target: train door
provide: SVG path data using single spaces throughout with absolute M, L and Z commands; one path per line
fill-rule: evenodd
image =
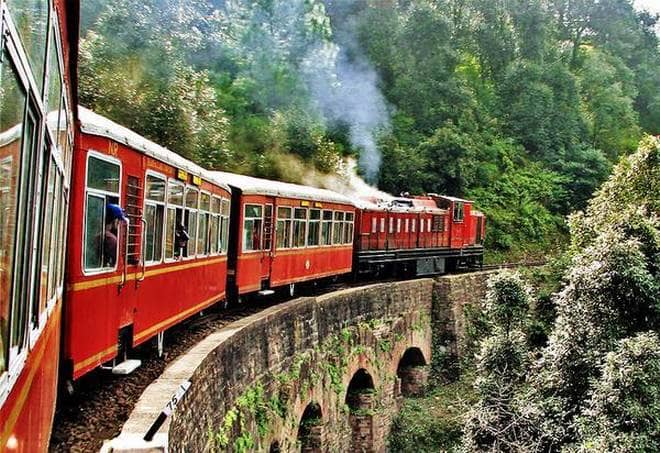
M 273 248 L 273 235 L 274 231 L 273 224 L 273 215 L 274 199 L 269 198 L 264 206 L 263 219 L 263 238 L 261 264 L 261 273 L 262 287 L 266 288 L 270 286 L 270 278 L 272 270 L 274 253 Z

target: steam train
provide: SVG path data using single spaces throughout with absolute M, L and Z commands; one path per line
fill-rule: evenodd
M 75 381 L 98 367 L 107 367 L 118 373 L 129 373 L 140 363 L 130 359 L 131 349 L 152 340 L 161 350 L 165 330 L 215 304 L 236 303 L 257 296 L 268 296 L 280 288 L 293 294 L 297 285 L 335 277 L 382 274 L 431 275 L 482 262 L 486 218 L 467 200 L 433 194 L 415 197 L 353 198 L 329 190 L 207 170 L 105 118 L 77 105 L 76 81 L 79 11 L 78 1 L 31 1 L 29 6 L 0 0 L 2 51 L 0 62 L 0 381 L 0 451 L 47 451 L 59 381 Z

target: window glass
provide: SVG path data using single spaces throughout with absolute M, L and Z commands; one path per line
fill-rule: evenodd
M 14 273 L 14 260 L 13 262 L 18 196 L 18 176 L 21 169 L 22 123 L 26 98 L 10 64 L 8 55 L 3 53 L 4 61 L 0 66 L 0 147 L 1 153 L 0 166 L 0 236 L 0 374 L 7 370 L 9 333 L 9 321 L 8 317 L 10 310 L 12 281 Z
M 464 207 L 464 203 L 460 202 L 455 202 L 454 205 L 453 216 L 455 221 L 459 222 L 462 221 L 464 216 L 463 211 Z
M 60 127 L 60 123 L 66 126 L 66 117 L 60 114 L 62 98 L 62 88 L 61 75 L 58 55 L 56 41 L 53 36 L 51 40 L 48 62 L 48 68 L 49 74 L 47 103 L 46 103 L 48 114 L 48 123 L 51 127 L 55 136 L 57 137 L 57 133 L 61 128 L 66 132 L 66 127 Z
M 372 218 L 372 222 L 371 231 L 372 233 L 376 233 L 377 231 L 377 220 L 374 216 L 374 218 Z
M 220 222 L 220 217 L 216 215 L 211 216 L 210 237 L 210 253 L 218 253 L 219 234 Z
M 103 160 L 93 156 L 89 156 L 87 172 L 87 187 L 90 188 L 108 192 L 117 193 L 119 192 L 119 188 L 120 168 L 117 164 Z
M 221 199 L 217 197 L 213 197 L 212 200 L 211 207 L 211 211 L 215 214 L 220 214 L 221 210 Z
M 399 233 L 401 232 L 401 226 L 402 220 L 401 218 L 397 218 L 397 227 L 396 232 Z
M 103 230 L 105 211 L 105 200 L 103 196 L 88 194 L 87 199 L 85 223 L 85 234 L 86 238 L 85 245 L 85 269 L 98 269 L 103 267 L 103 250 L 101 238 L 103 234 Z
M 305 246 L 306 226 L 307 209 L 301 208 L 296 208 L 294 214 L 293 235 L 294 247 L 301 248 Z
M 53 202 L 53 223 L 50 232 L 52 236 L 51 241 L 51 246 L 53 250 L 50 257 L 49 271 L 52 275 L 49 276 L 48 289 L 48 298 L 51 299 L 55 296 L 57 287 L 56 274 L 59 241 L 57 235 L 59 228 L 59 224 L 61 220 L 60 203 L 61 197 L 55 195 Z M 58 194 L 62 192 L 61 183 L 61 177 L 58 171 L 56 174 L 56 183 L 54 193 Z M 104 243 L 104 247 L 111 247 L 113 244 L 108 245 Z M 105 259 L 111 260 L 110 256 Z
M 432 222 L 431 218 L 428 218 L 427 221 L 427 231 L 430 232 L 431 232 L 431 222 Z
M 345 215 L 344 231 L 343 235 L 344 243 L 348 244 L 352 243 L 353 239 L 353 222 L 354 214 L 346 212 Z
M 210 194 L 204 193 L 201 194 L 200 206 L 199 210 L 209 211 L 210 209 L 210 198 L 211 198 Z
M 166 183 L 165 179 L 152 175 L 147 175 L 146 180 L 146 193 L 145 210 L 146 230 L 145 261 L 151 263 L 157 263 L 161 261 L 163 256 L 163 234 L 165 218 L 165 207 L 164 203 L 165 199 Z M 168 237 L 170 230 L 168 229 Z
M 309 213 L 309 217 L 307 239 L 307 246 L 318 246 L 320 243 L 320 225 L 321 211 L 317 209 L 312 209 Z
M 174 183 L 170 180 L 168 198 L 168 203 L 179 206 L 183 206 L 183 201 L 184 187 L 183 185 Z
M 186 208 L 197 209 L 198 205 L 199 192 L 195 189 L 191 188 L 187 188 L 186 193 L 185 204 Z
M 416 230 L 417 219 L 413 218 L 411 221 L 412 223 L 412 227 L 411 229 L 413 233 L 417 231 Z
M 404 228 L 404 232 L 407 233 L 409 232 L 409 227 L 410 219 L 406 218 L 405 221 Z
M 277 211 L 278 215 L 277 219 L 276 234 L 276 245 L 278 249 L 288 248 L 291 247 L 292 209 L 287 207 L 279 207 Z
M 421 219 L 420 220 L 420 233 L 423 233 L 425 230 L 425 224 L 426 220 L 423 218 Z
M 230 215 L 230 201 L 227 199 L 223 199 L 222 201 L 222 205 L 221 212 L 222 210 L 222 215 L 225 216 L 229 217 Z
M 166 225 L 165 248 L 165 259 L 173 259 L 175 254 L 175 242 L 176 220 L 176 209 L 172 207 L 168 207 L 167 210 Z
M 381 218 L 380 221 L 380 232 L 383 233 L 385 232 L 385 218 Z
M 86 194 L 85 232 L 84 263 L 85 270 L 96 270 L 113 268 L 116 264 L 118 256 L 120 219 L 115 215 L 109 207 L 110 203 L 117 206 L 119 198 L 120 168 L 118 164 L 106 161 L 90 155 L 87 162 L 87 183 Z
M 53 219 L 53 200 L 55 192 L 55 181 L 56 167 L 54 162 L 50 156 L 50 152 L 46 149 L 45 151 L 45 168 L 49 168 L 44 174 L 48 174 L 46 184 L 46 195 L 43 218 L 44 220 L 42 254 L 42 266 L 40 280 L 40 284 L 39 307 L 36 313 L 41 313 L 45 309 L 48 298 L 48 279 L 54 277 L 50 274 L 48 266 L 50 261 L 51 243 L 51 234 L 47 234 L 53 229 L 52 221 Z
M 321 233 L 321 241 L 322 245 L 332 245 L 332 223 L 333 215 L 332 211 L 325 211 L 325 209 L 322 213 L 322 218 L 323 218 L 322 222 Z
M 332 244 L 341 244 L 344 242 L 343 235 L 343 225 L 344 213 L 338 211 L 334 213 L 333 233 L 333 237 Z
M 394 232 L 394 219 L 395 218 L 391 217 L 389 219 L 389 232 L 390 234 Z
M 243 250 L 248 251 L 261 250 L 262 221 L 262 206 L 254 205 L 245 205 L 245 210 L 243 234 Z
M 198 220 L 198 224 L 197 247 L 196 254 L 203 255 L 207 254 L 206 246 L 207 242 L 208 232 L 208 214 L 199 211 Z
M 48 20 L 49 2 L 45 0 L 8 0 L 9 9 L 19 33 L 40 90 L 43 90 L 43 82 L 48 25 Z
M 165 179 L 151 175 L 147 175 L 146 194 L 147 199 L 159 202 L 165 202 Z

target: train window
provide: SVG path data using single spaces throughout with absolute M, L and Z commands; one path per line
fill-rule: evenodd
M 399 218 L 397 220 L 397 233 L 401 233 L 401 228 L 402 220 L 403 219 Z
M 444 217 L 439 215 L 435 215 L 434 217 L 433 215 L 433 226 L 432 231 L 436 232 L 440 232 L 444 231 Z
M 279 249 L 291 248 L 292 213 L 292 209 L 289 207 L 278 207 L 277 212 L 276 239 L 276 247 Z
M 246 204 L 245 206 L 243 232 L 243 251 L 255 251 L 261 249 L 261 241 L 263 217 L 262 218 L 263 211 L 263 207 L 259 205 L 254 205 Z
M 117 205 L 119 200 L 120 164 L 108 158 L 89 154 L 87 164 L 87 176 L 84 249 L 84 270 L 89 271 L 107 270 L 115 268 L 117 261 L 119 244 L 118 235 L 118 216 L 108 205 Z
M 55 174 L 56 177 L 53 201 L 53 222 L 51 230 L 52 237 L 51 242 L 51 247 L 52 249 L 50 258 L 49 273 L 50 273 L 48 285 L 48 296 L 49 300 L 53 299 L 56 294 L 57 285 L 56 274 L 56 269 L 59 245 L 59 239 L 57 235 L 58 230 L 61 219 L 60 205 L 61 201 L 61 197 L 57 196 L 62 192 L 62 178 L 58 170 Z
M 391 217 L 389 219 L 389 232 L 390 234 L 394 233 L 394 219 L 395 218 Z
M 320 227 L 321 211 L 317 209 L 311 209 L 309 213 L 309 217 L 307 239 L 307 246 L 318 246 L 320 243 Z
M 49 270 L 50 257 L 51 251 L 51 243 L 52 235 L 48 233 L 53 230 L 53 201 L 55 194 L 55 184 L 56 166 L 54 161 L 50 156 L 49 150 L 45 150 L 46 156 L 43 169 L 47 169 L 44 174 L 47 174 L 47 180 L 43 182 L 46 184 L 46 195 L 43 218 L 44 220 L 42 254 L 42 266 L 40 280 L 40 297 L 38 298 L 39 304 L 38 309 L 34 310 L 34 314 L 42 313 L 45 308 L 48 301 L 48 295 L 49 279 L 53 278 L 52 274 Z M 34 322 L 38 322 L 38 319 L 33 319 Z
M 344 212 L 334 211 L 333 235 L 333 239 L 332 243 L 335 245 L 337 244 L 341 244 L 344 242 L 343 235 L 343 230 Z
M 48 123 L 53 131 L 54 136 L 57 136 L 57 131 L 61 129 L 67 130 L 60 127 L 60 123 L 66 124 L 66 119 L 64 115 L 60 116 L 61 104 L 63 102 L 62 93 L 62 84 L 61 73 L 57 51 L 57 44 L 55 39 L 51 39 L 48 61 L 48 78 L 47 99 Z
M 307 209 L 303 208 L 295 208 L 294 212 L 293 233 L 293 239 L 294 247 L 300 248 L 305 247 L 306 235 Z
M 407 233 L 409 232 L 409 227 L 410 219 L 408 218 L 405 219 L 404 228 L 404 232 Z
M 208 255 L 209 251 L 208 246 L 208 242 L 210 223 L 210 204 L 211 198 L 210 194 L 201 192 L 198 219 L 198 231 L 197 254 L 200 255 Z
M 18 200 L 18 177 L 20 170 L 20 152 L 22 145 L 22 122 L 25 106 L 26 97 L 19 84 L 12 67 L 8 62 L 8 55 L 3 52 L 5 62 L 0 65 L 0 133 L 3 139 L 0 145 L 3 157 L 0 161 L 0 229 L 2 233 L 0 237 L 0 375 L 7 370 L 8 357 L 9 327 L 8 315 L 10 311 L 11 291 L 13 276 L 13 263 L 17 208 Z
M 322 210 L 321 235 L 321 245 L 332 245 L 332 227 L 333 211 Z
M 45 0 L 8 0 L 8 4 L 22 41 L 36 80 L 40 90 L 43 90 L 43 83 L 45 64 L 47 35 L 48 27 L 49 2 Z
M 425 229 L 425 225 L 426 221 L 424 218 L 421 218 L 420 221 L 420 233 L 424 233 Z
M 184 229 L 183 220 L 184 188 L 184 184 L 170 180 L 168 186 L 166 226 L 165 249 L 165 259 L 169 260 L 179 258 L 182 252 L 182 245 L 181 234 Z
M 210 246 L 210 253 L 214 254 L 218 253 L 220 225 L 221 199 L 217 197 L 212 197 L 211 204 L 212 215 L 211 215 L 210 238 L 209 236 Z
M 454 205 L 453 214 L 453 218 L 455 222 L 462 222 L 464 218 L 464 203 L 462 202 L 455 202 Z
M 230 220 L 230 200 L 222 198 L 221 215 L 220 242 L 221 240 L 220 251 L 222 253 L 226 253 L 228 249 L 229 222 Z
M 348 212 L 345 213 L 344 234 L 344 244 L 348 244 L 352 243 L 353 239 L 354 221 L 354 213 Z
M 382 217 L 380 219 L 380 232 L 383 233 L 385 232 L 385 219 L 386 218 Z
M 371 231 L 372 233 L 376 233 L 377 231 L 377 220 L 374 216 L 372 219 Z
M 414 234 L 416 232 L 416 228 L 417 220 L 418 219 L 414 218 L 411 221 L 411 230 Z
M 199 190 L 189 187 L 187 187 L 185 195 L 185 206 L 184 223 L 189 239 L 186 245 L 183 249 L 183 257 L 190 257 L 194 256 L 196 252 L 197 236 L 197 218 L 198 214 L 197 212 L 199 197 Z
M 145 243 L 145 251 L 144 258 L 146 263 L 159 263 L 162 258 L 162 249 L 165 203 L 165 178 L 160 177 L 148 174 L 146 178 L 145 218 L 146 222 Z

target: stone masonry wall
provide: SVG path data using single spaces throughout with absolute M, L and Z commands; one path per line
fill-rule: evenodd
M 129 440 L 142 436 L 182 381 L 190 380 L 192 385 L 172 415 L 159 431 L 156 440 L 166 444 L 170 451 L 267 451 L 276 444 L 282 452 L 299 450 L 298 435 L 301 419 L 309 404 L 319 404 L 320 420 L 311 427 L 323 444 L 319 451 L 350 451 L 354 436 L 351 421 L 359 424 L 362 442 L 359 451 L 386 451 L 385 441 L 400 398 L 402 381 L 412 382 L 413 388 L 405 388 L 406 393 L 418 393 L 423 387 L 429 368 L 420 367 L 397 374 L 400 361 L 409 348 L 418 348 L 427 364 L 431 363 L 432 343 L 436 344 L 438 355 L 461 354 L 464 324 L 464 305 L 479 304 L 483 298 L 488 272 L 372 285 L 344 290 L 314 298 L 303 298 L 279 305 L 233 323 L 208 337 L 168 367 L 161 377 L 149 386 L 136 406 L 115 445 L 114 451 L 122 451 L 121 445 L 133 445 Z M 346 400 L 349 383 L 359 370 L 365 370 L 373 381 L 370 408 L 351 412 Z

